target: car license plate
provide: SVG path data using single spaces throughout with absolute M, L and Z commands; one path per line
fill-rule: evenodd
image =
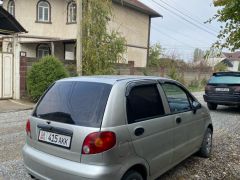
M 217 88 L 214 90 L 224 92 L 229 92 L 229 88 Z
M 40 130 L 38 140 L 46 143 L 55 145 L 67 148 L 70 148 L 71 140 L 71 136 L 68 136 L 64 135 L 51 132 Z

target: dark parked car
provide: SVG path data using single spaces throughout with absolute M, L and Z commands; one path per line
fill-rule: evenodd
M 208 83 L 205 88 L 205 92 L 204 99 L 207 103 L 208 108 L 211 110 L 216 110 L 217 106 L 220 105 L 232 106 L 236 106 L 240 107 L 240 72 L 216 72 L 218 73 L 213 73 L 213 75 L 208 82 Z

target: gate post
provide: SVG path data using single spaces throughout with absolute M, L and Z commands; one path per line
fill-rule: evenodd
M 22 56 L 21 54 L 20 59 L 20 96 L 21 98 L 25 96 L 26 96 L 27 89 L 26 86 L 27 69 L 27 58 L 26 56 Z

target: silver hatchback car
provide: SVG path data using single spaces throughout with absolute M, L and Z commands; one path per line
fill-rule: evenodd
M 168 79 L 156 77 L 120 76 L 96 76 L 94 77 L 85 77 L 69 78 L 57 81 L 49 88 L 39 101 L 26 124 L 26 143 L 23 149 L 23 157 L 25 166 L 30 175 L 38 179 L 67 179 L 71 180 L 88 179 L 111 180 L 141 180 L 154 179 L 197 151 L 202 157 L 209 157 L 211 152 L 213 127 L 208 110 L 200 104 L 192 94 L 178 82 Z

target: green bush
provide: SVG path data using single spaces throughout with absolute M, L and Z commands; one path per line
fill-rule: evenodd
M 200 86 L 200 84 L 198 80 L 196 79 L 195 79 L 191 81 L 189 85 L 189 87 L 194 88 L 199 88 Z
M 174 66 L 172 66 L 169 70 L 167 74 L 168 77 L 174 80 L 181 82 L 183 84 L 185 84 L 185 81 L 182 73 L 180 73 L 178 69 Z
M 69 76 L 67 71 L 65 70 L 64 66 L 59 60 L 52 56 L 47 56 L 43 58 L 38 62 L 34 64 L 33 65 L 30 71 L 28 72 L 27 77 L 27 87 L 28 93 L 31 99 L 36 102 L 48 87 L 55 81 Z
M 208 81 L 205 77 L 201 80 L 201 87 L 205 87 L 207 85 Z

